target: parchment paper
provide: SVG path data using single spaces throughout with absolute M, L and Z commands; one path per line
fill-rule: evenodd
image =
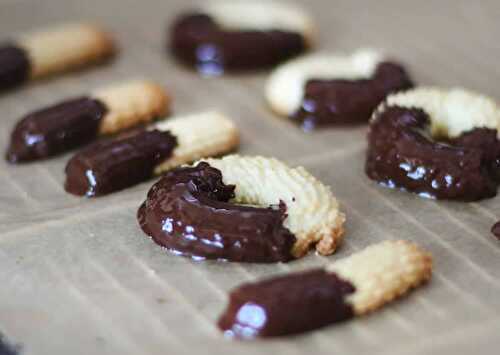
M 500 244 L 488 231 L 499 215 L 500 198 L 470 204 L 428 201 L 409 194 L 387 190 L 368 180 L 363 173 L 366 127 L 341 128 L 306 134 L 285 120 L 277 118 L 266 108 L 263 95 L 266 73 L 205 79 L 176 65 L 164 51 L 166 25 L 180 9 L 189 7 L 190 1 L 0 0 L 0 37 L 65 21 L 87 19 L 102 23 L 115 33 L 121 48 L 120 56 L 110 65 L 39 82 L 0 96 L 0 145 L 4 150 L 10 130 L 22 114 L 111 82 L 136 77 L 154 78 L 169 88 L 174 96 L 176 113 L 188 113 L 217 107 L 235 120 L 242 131 L 241 153 L 275 156 L 293 165 L 301 164 L 334 189 L 348 217 L 345 244 L 331 257 L 310 256 L 285 265 L 258 265 L 192 261 L 169 254 L 147 239 L 137 226 L 135 214 L 153 181 L 101 199 L 87 200 L 70 196 L 63 191 L 64 167 L 69 155 L 38 163 L 15 167 L 0 161 L 0 329 L 11 341 L 22 344 L 25 354 L 75 355 L 104 354 L 304 354 L 498 354 L 500 323 Z M 226 292 L 241 282 L 326 264 L 376 242 L 393 237 L 414 240 L 435 254 L 434 278 L 428 286 L 370 316 L 300 336 L 260 342 L 231 342 L 223 339 L 214 324 L 225 303 Z M 303 1 L 318 20 L 321 34 L 320 49 L 348 51 L 365 46 L 384 48 L 407 63 L 419 84 L 460 85 L 500 98 L 499 1 L 307 1 Z

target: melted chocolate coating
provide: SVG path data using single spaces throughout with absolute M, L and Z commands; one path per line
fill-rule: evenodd
M 28 79 L 30 67 L 30 63 L 29 58 L 25 50 L 12 44 L 0 44 L 0 91 L 12 88 L 24 82 Z
M 218 25 L 209 15 L 192 13 L 183 16 L 175 23 L 171 30 L 170 49 L 177 58 L 188 65 L 196 67 L 200 72 L 207 74 L 219 74 L 226 70 L 247 70 L 271 67 L 306 50 L 306 44 L 302 35 L 298 33 L 276 30 L 263 31 L 251 30 L 234 31 L 225 29 Z
M 82 97 L 69 100 L 27 115 L 15 127 L 11 136 L 11 140 L 6 157 L 9 162 L 16 163 L 46 158 L 72 149 L 87 143 L 97 137 L 100 122 L 107 110 L 104 104 L 97 100 L 86 97 Z
M 138 210 L 138 220 L 141 227 L 146 234 L 152 237 L 155 242 L 179 254 L 202 258 L 217 259 L 245 262 L 267 262 L 288 261 L 292 259 L 291 250 L 296 238 L 283 224 L 286 207 L 281 201 L 279 209 L 267 208 L 258 208 L 233 204 L 228 202 L 234 195 L 235 185 L 224 185 L 222 178 L 222 173 L 203 161 L 194 167 L 177 168 L 165 174 L 150 190 L 146 200 Z
M 389 107 L 371 124 L 368 139 L 369 143 L 365 168 L 367 176 L 385 186 L 407 190 L 428 197 L 469 201 L 495 196 L 500 174 L 500 142 L 497 138 L 497 131 L 485 128 L 476 128 L 456 138 L 437 141 L 429 135 L 429 115 L 421 109 L 411 109 L 399 107 Z
M 491 229 L 491 233 L 499 240 L 500 240 L 500 221 L 493 225 Z
M 372 78 L 356 80 L 331 80 L 311 79 L 306 84 L 304 97 L 300 109 L 291 116 L 292 120 L 298 122 L 305 130 L 309 130 L 330 125 L 363 123 L 368 121 L 376 107 L 391 93 L 411 88 L 413 84 L 409 76 L 401 65 L 389 62 L 383 62 L 378 65 Z
M 231 292 L 229 305 L 218 321 L 219 328 L 224 331 L 227 336 L 246 339 L 257 337 L 266 337 L 279 336 L 310 331 L 337 322 L 343 321 L 353 317 L 353 308 L 345 301 L 345 297 L 356 290 L 350 282 L 342 279 L 334 273 L 328 273 L 322 269 L 316 269 L 310 271 L 278 277 L 255 283 L 242 285 Z
M 69 160 L 65 170 L 66 174 L 65 190 L 70 193 L 90 197 L 103 195 L 129 187 L 146 180 L 153 176 L 155 166 L 172 155 L 173 151 L 177 144 L 177 140 L 171 133 L 155 130 L 150 131 L 143 131 L 130 135 L 94 143 L 82 150 Z

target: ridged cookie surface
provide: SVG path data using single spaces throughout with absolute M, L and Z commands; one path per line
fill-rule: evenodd
M 386 241 L 370 246 L 363 250 L 328 266 L 327 271 L 334 272 L 339 276 L 353 284 L 356 290 L 348 296 L 348 301 L 352 306 L 355 314 L 360 315 L 373 311 L 403 294 L 427 280 L 431 277 L 432 269 L 432 260 L 431 255 L 412 242 L 400 240 Z
M 171 101 L 169 96 L 165 90 L 154 82 L 144 81 L 132 81 L 98 90 L 91 95 L 104 103 L 108 110 L 101 123 L 100 130 L 100 134 L 111 134 L 134 126 L 141 123 L 146 123 L 151 121 L 168 113 Z
M 239 142 L 239 134 L 237 129 L 232 121 L 220 113 L 215 111 L 200 113 L 182 117 L 173 118 L 158 123 L 153 127 L 163 131 L 169 130 L 177 139 L 177 145 L 171 157 L 156 167 L 155 173 L 159 174 L 174 167 L 207 157 L 216 156 L 230 151 L 236 148 Z
M 328 186 L 323 184 L 301 167 L 291 168 L 282 162 L 272 158 L 231 155 L 220 159 L 205 159 L 211 166 L 221 170 L 225 184 L 236 184 L 236 192 L 235 202 L 239 203 L 263 206 L 275 205 L 282 201 L 287 205 L 287 217 L 284 222 L 285 226 L 296 236 L 297 240 L 291 253 L 296 257 L 303 256 L 314 244 L 319 253 L 325 255 L 333 253 L 340 242 L 344 231 L 345 216 L 339 209 L 339 205 Z

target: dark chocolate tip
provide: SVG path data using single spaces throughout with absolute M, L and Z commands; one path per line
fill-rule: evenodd
M 66 174 L 65 191 L 77 195 L 91 197 L 105 195 L 134 185 L 147 180 L 151 178 L 157 165 L 171 156 L 178 140 L 169 131 L 160 131 L 155 129 L 147 131 L 143 130 L 124 134 L 116 138 L 96 142 L 85 148 L 73 156 L 69 161 L 65 170 Z
M 356 291 L 354 286 L 334 273 L 329 273 L 322 269 L 316 269 L 308 271 L 282 276 L 249 284 L 245 284 L 233 290 L 230 294 L 230 301 L 225 311 L 219 319 L 218 326 L 224 332 L 225 336 L 243 339 L 251 339 L 257 337 L 272 337 L 300 333 L 326 326 L 330 324 L 346 320 L 353 317 L 353 310 L 351 305 L 345 301 L 346 296 Z
M 0 92 L 9 89 L 13 88 L 28 80 L 30 68 L 30 61 L 28 55 L 25 50 L 11 43 L 2 43 L 0 46 Z
M 18 163 L 47 158 L 67 151 L 85 144 L 97 137 L 100 123 L 107 110 L 104 104 L 95 99 L 87 97 L 81 97 L 64 101 L 55 105 L 29 114 L 20 120 L 15 127 L 11 135 L 11 139 L 6 156 L 7 161 L 11 163 Z
M 220 259 L 243 262 L 269 262 L 288 261 L 292 259 L 291 250 L 296 239 L 290 231 L 282 225 L 286 215 L 286 205 L 281 201 L 278 207 L 260 208 L 238 205 L 228 202 L 234 195 L 235 185 L 224 185 L 221 171 L 212 167 L 208 163 L 202 162 L 193 167 L 181 167 L 168 172 L 150 189 L 146 200 L 138 210 L 137 217 L 142 230 L 158 244 L 178 254 L 205 259 Z
M 476 128 L 452 139 L 430 136 L 430 116 L 422 109 L 392 106 L 387 108 L 371 124 L 368 136 L 368 146 L 365 170 L 368 177 L 388 187 L 401 189 L 419 194 L 424 197 L 472 201 L 495 196 L 500 174 L 500 142 L 497 138 L 497 131 L 493 129 Z
M 390 94 L 396 92 L 412 88 L 413 84 L 408 74 L 401 65 L 389 62 L 383 62 L 378 65 L 372 78 L 356 80 L 324 80 L 320 78 L 309 80 L 306 84 L 304 96 L 301 106 L 298 111 L 291 116 L 292 120 L 300 125 L 306 131 L 334 125 L 348 125 L 364 123 L 368 121 L 376 107 Z
M 20 346 L 14 346 L 8 343 L 4 336 L 0 333 L 0 355 L 18 355 L 20 350 Z
M 208 75 L 217 75 L 222 73 L 226 70 L 235 71 L 253 70 L 269 68 L 283 61 L 299 54 L 308 48 L 302 35 L 294 32 L 282 31 L 278 29 L 265 31 L 251 30 L 234 31 L 225 29 L 220 26 L 208 15 L 199 13 L 189 13 L 179 18 L 170 30 L 170 40 L 169 47 L 174 56 L 185 64 L 196 68 L 202 73 Z
M 491 229 L 491 233 L 499 240 L 500 240 L 500 221 L 493 225 Z

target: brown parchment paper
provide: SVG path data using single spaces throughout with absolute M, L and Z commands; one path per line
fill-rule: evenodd
M 88 18 L 101 23 L 114 32 L 122 50 L 119 57 L 109 65 L 32 84 L 0 96 L 0 145 L 3 151 L 11 128 L 21 115 L 40 107 L 114 81 L 137 77 L 155 78 L 173 92 L 176 114 L 217 108 L 231 116 L 242 130 L 242 153 L 275 156 L 295 165 L 300 163 L 332 187 L 348 217 L 345 244 L 331 257 L 310 256 L 284 265 L 259 265 L 193 261 L 168 254 L 142 235 L 134 216 L 152 181 L 104 198 L 88 200 L 73 197 L 63 192 L 63 170 L 69 155 L 43 162 L 13 167 L 0 160 L 0 329 L 10 340 L 22 344 L 25 354 L 75 355 L 104 354 L 311 354 L 498 354 L 500 343 L 500 244 L 488 231 L 499 215 L 500 198 L 469 204 L 432 201 L 378 187 L 363 175 L 366 127 L 340 128 L 307 134 L 269 112 L 262 97 L 266 73 L 205 79 L 176 65 L 164 50 L 166 26 L 178 11 L 190 5 L 190 1 L 0 0 L 0 37 L 59 22 Z M 321 265 L 345 256 L 371 243 L 393 238 L 412 239 L 434 253 L 435 271 L 432 283 L 370 316 L 296 337 L 260 342 L 231 342 L 223 339 L 213 324 L 225 305 L 226 292 L 241 282 Z M 465 86 L 500 98 L 500 24 L 500 1 L 396 1 L 327 0 L 303 2 L 317 19 L 321 35 L 319 48 L 348 51 L 362 46 L 380 47 L 406 62 L 418 83 Z

